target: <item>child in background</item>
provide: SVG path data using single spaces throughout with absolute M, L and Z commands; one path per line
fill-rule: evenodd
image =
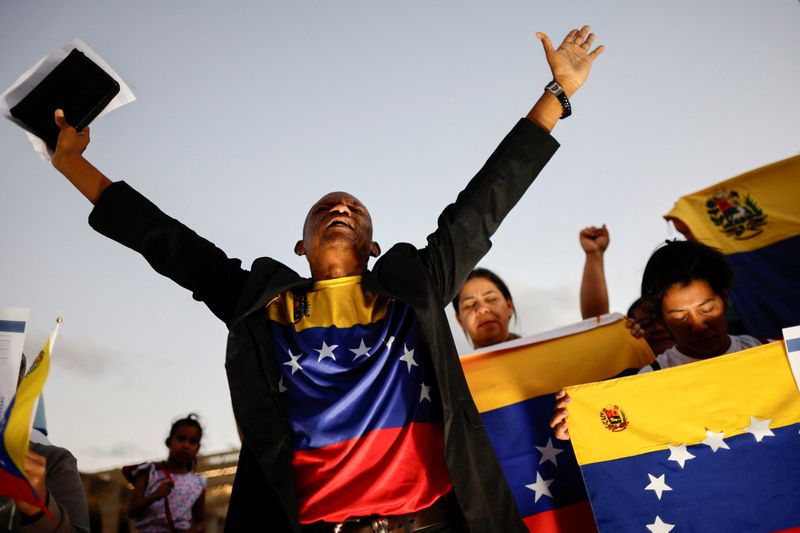
M 165 443 L 169 450 L 168 458 L 165 462 L 140 464 L 134 471 L 134 489 L 128 508 L 128 516 L 133 519 L 138 532 L 162 532 L 189 531 L 193 533 L 204 531 L 204 510 L 206 478 L 193 472 L 202 436 L 202 429 L 195 414 L 190 415 L 174 422 Z

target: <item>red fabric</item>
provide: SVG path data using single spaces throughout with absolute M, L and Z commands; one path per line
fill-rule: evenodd
M 47 516 L 51 516 L 44 501 L 38 497 L 32 487 L 26 479 L 22 479 L 12 474 L 4 469 L 0 468 L 0 495 L 5 496 L 39 507 Z
M 452 489 L 444 458 L 442 424 L 413 423 L 406 427 L 377 430 L 360 437 L 315 450 L 295 451 L 293 460 L 297 497 L 300 507 L 300 523 L 311 523 L 319 520 L 337 522 L 349 517 L 377 514 L 385 516 L 410 513 L 429 506 Z
M 588 501 L 526 517 L 523 520 L 530 531 L 538 533 L 589 533 L 597 531 L 595 521 Z

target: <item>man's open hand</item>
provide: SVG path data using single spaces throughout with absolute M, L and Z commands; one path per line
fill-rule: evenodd
M 600 45 L 590 52 L 591 46 L 595 38 L 595 34 L 589 32 L 589 25 L 584 25 L 580 30 L 574 29 L 569 32 L 559 47 L 554 49 L 550 38 L 542 32 L 537 32 L 536 37 L 540 39 L 543 45 L 547 61 L 551 69 L 554 78 L 564 90 L 569 98 L 588 78 L 592 63 L 604 50 L 604 46 Z

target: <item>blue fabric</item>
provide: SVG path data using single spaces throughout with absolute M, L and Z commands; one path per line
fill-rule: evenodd
M 372 430 L 403 427 L 412 422 L 442 422 L 442 412 L 427 346 L 421 336 L 415 315 L 408 305 L 395 302 L 389 306 L 386 318 L 373 324 L 355 325 L 349 328 L 314 327 L 295 332 L 293 326 L 270 322 L 277 358 L 281 368 L 284 400 L 290 425 L 293 450 L 316 449 L 365 435 Z M 327 357 L 320 361 L 318 350 L 324 342 L 329 346 L 337 345 L 334 359 Z M 362 341 L 371 348 L 369 356 L 355 357 L 350 349 L 359 347 Z M 290 361 L 289 350 L 296 356 L 302 354 L 297 361 L 303 368 L 293 374 L 291 367 L 285 364 Z M 415 367 L 400 360 L 406 349 L 414 351 Z M 420 401 L 422 383 L 430 387 L 430 400 Z
M 732 254 L 728 256 L 736 275 L 735 283 L 730 296 L 744 326 L 744 333 L 761 338 L 782 338 L 782 328 L 800 325 L 800 236 L 796 236 L 757 250 Z
M 675 461 L 669 461 L 670 450 L 662 450 L 626 458 L 586 465 L 582 469 L 599 529 L 608 532 L 646 531 L 646 525 L 654 523 L 656 515 L 665 523 L 676 525 L 674 531 L 702 531 L 706 533 L 745 531 L 752 533 L 776 531 L 800 525 L 800 423 L 771 430 L 775 436 L 764 437 L 760 443 L 748 432 L 724 440 L 730 448 L 713 452 L 709 446 L 702 444 L 688 446 L 687 451 L 696 457 L 685 462 L 684 469 Z M 665 475 L 664 481 L 672 490 L 663 492 L 660 500 L 654 490 L 644 490 L 651 482 L 648 474 L 658 477 Z

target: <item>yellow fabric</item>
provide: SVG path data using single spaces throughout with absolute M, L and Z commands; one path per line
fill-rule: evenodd
M 36 405 L 48 376 L 50 367 L 50 356 L 57 332 L 57 327 L 55 332 L 50 336 L 18 387 L 15 396 L 14 403 L 8 416 L 8 422 L 3 432 L 2 436 L 8 455 L 20 472 L 25 473 L 24 463 L 29 449 L 30 435 L 34 417 Z M 37 505 L 44 509 L 45 505 L 43 500 L 32 500 L 25 497 L 27 495 L 13 495 L 21 498 L 28 503 Z
M 716 433 L 723 432 L 725 439 L 743 433 L 754 416 L 760 420 L 771 419 L 770 428 L 782 427 L 800 421 L 800 394 L 795 383 L 783 343 L 777 342 L 704 361 L 644 374 L 566 388 L 572 400 L 569 406 L 569 429 L 573 447 L 579 464 L 588 464 L 667 449 L 669 445 L 695 445 L 707 438 L 706 429 Z M 601 411 L 608 406 L 619 406 L 628 422 L 626 429 L 614 432 L 606 428 L 601 419 Z
M 676 219 L 687 226 L 696 240 L 729 254 L 755 250 L 800 234 L 800 156 L 796 156 L 757 169 L 680 198 L 671 211 L 664 216 L 667 220 Z M 723 213 L 725 205 L 729 206 L 739 204 L 731 213 L 737 212 L 742 224 L 730 224 Z M 716 217 L 719 224 L 715 224 L 711 217 Z
M 385 297 L 365 292 L 361 287 L 361 276 L 351 276 L 315 282 L 312 290 L 303 295 L 296 295 L 289 291 L 273 299 L 267 306 L 268 319 L 284 325 L 293 324 L 298 332 L 308 328 L 335 326 L 339 328 L 348 328 L 358 324 L 363 325 L 375 323 L 385 317 L 389 299 Z M 300 310 L 297 314 L 299 320 L 295 321 L 295 309 Z
M 616 375 L 626 369 L 644 367 L 655 359 L 645 340 L 633 338 L 623 320 L 619 321 L 584 332 L 540 343 L 462 357 L 461 362 L 471 391 L 479 411 L 483 412 L 533 398 L 548 393 L 553 393 L 570 384 L 590 382 Z

